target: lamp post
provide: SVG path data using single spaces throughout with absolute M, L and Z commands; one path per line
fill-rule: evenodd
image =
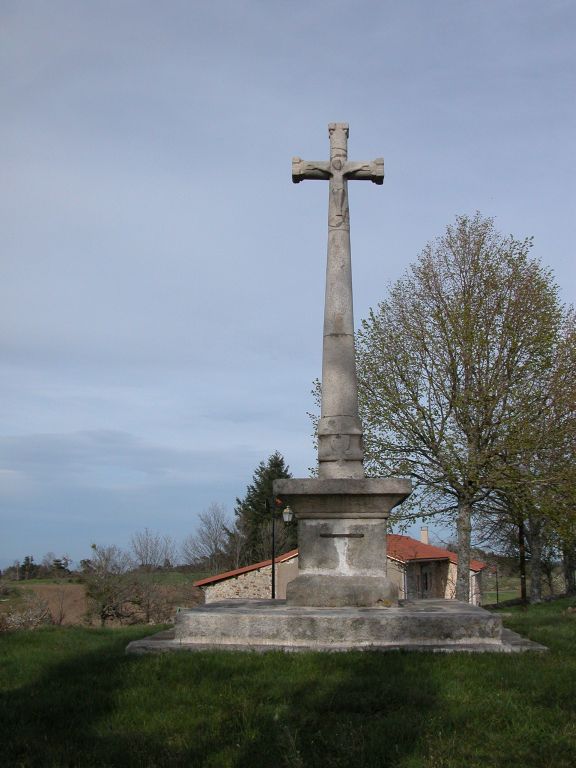
M 265 502 L 267 513 L 270 514 L 271 520 L 272 555 L 271 560 L 271 596 L 274 600 L 276 596 L 275 571 L 275 527 L 276 511 L 275 507 L 279 507 L 283 504 L 282 500 L 275 496 L 273 506 L 267 498 Z M 291 522 L 293 518 L 293 513 L 289 506 L 286 506 L 282 511 L 282 516 L 285 523 Z

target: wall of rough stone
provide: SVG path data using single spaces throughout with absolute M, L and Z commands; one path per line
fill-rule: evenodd
M 222 600 L 233 599 L 271 599 L 271 565 L 256 570 L 250 571 L 203 588 L 205 593 L 205 603 Z M 298 575 L 297 556 L 290 560 L 276 564 L 276 597 L 282 600 L 286 595 L 286 583 Z
M 206 603 L 230 599 L 271 599 L 271 566 L 266 566 L 256 570 L 247 572 L 203 588 Z M 455 599 L 456 565 L 452 563 L 432 562 L 430 566 L 431 586 L 429 597 L 443 597 L 449 599 Z M 416 576 L 421 567 L 421 563 L 412 563 L 407 566 L 392 559 L 388 559 L 387 566 L 388 577 L 398 585 L 400 599 L 405 599 L 405 572 L 409 598 L 418 600 Z M 276 564 L 276 597 L 283 600 L 286 595 L 286 584 L 298 575 L 298 558 L 294 557 L 290 560 Z M 481 573 L 470 572 L 470 603 L 477 605 L 481 604 Z

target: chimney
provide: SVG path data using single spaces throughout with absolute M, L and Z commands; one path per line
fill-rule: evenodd
M 424 544 L 429 544 L 429 534 L 428 527 L 423 527 L 422 529 L 421 527 L 420 538 L 420 542 Z

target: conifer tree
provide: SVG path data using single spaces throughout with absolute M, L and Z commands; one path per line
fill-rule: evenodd
M 247 486 L 246 494 L 243 499 L 237 498 L 235 507 L 236 527 L 244 541 L 242 560 L 247 564 L 271 557 L 271 516 L 266 507 L 266 500 L 273 503 L 273 480 L 293 477 L 282 455 L 277 451 L 265 461 L 260 462 L 254 473 L 251 484 Z M 280 515 L 276 521 L 277 543 L 276 552 L 296 546 L 296 527 L 295 523 L 284 526 Z

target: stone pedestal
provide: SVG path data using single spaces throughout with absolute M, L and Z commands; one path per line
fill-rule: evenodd
M 349 479 L 286 479 L 274 481 L 274 494 L 291 507 L 298 522 L 299 576 L 287 586 L 287 604 L 294 606 L 335 607 L 389 607 L 397 604 L 397 587 L 387 578 L 386 536 L 387 520 L 391 509 L 405 499 L 411 493 L 411 483 L 400 479 Z
M 479 608 L 452 600 L 425 600 L 383 610 L 378 608 L 317 608 L 288 606 L 284 600 L 230 600 L 178 612 L 175 629 L 130 643 L 126 652 L 140 654 L 179 651 L 225 650 L 230 651 L 324 651 L 333 652 L 355 650 L 377 651 L 410 650 L 452 652 L 497 652 L 542 651 L 546 649 L 507 630 L 503 630 L 500 617 Z

